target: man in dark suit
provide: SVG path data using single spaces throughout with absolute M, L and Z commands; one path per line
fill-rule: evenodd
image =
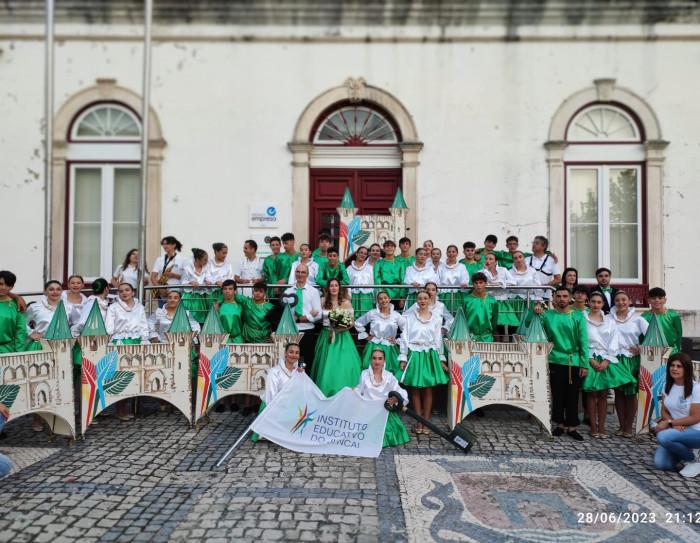
M 611 308 L 614 304 L 614 299 L 618 289 L 610 286 L 610 283 L 612 274 L 609 268 L 602 267 L 597 269 L 595 273 L 598 284 L 591 289 L 591 293 L 597 291 L 603 294 L 605 302 L 604 303 L 603 310 L 605 314 L 609 314 Z

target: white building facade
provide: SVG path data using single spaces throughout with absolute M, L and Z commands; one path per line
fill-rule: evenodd
M 385 212 L 399 186 L 409 207 L 408 234 L 415 242 L 430 238 L 440 247 L 497 234 L 501 249 L 508 234 L 516 234 L 526 250 L 535 235 L 546 235 L 562 264 L 578 267 L 581 277 L 591 281 L 595 267 L 610 266 L 615 282 L 642 293 L 649 285 L 666 287 L 670 306 L 683 311 L 687 335 L 700 335 L 700 292 L 694 280 L 700 262 L 697 238 L 700 192 L 700 134 L 693 121 L 700 118 L 698 54 L 700 11 L 692 2 L 670 1 L 617 11 L 607 2 L 586 7 L 544 1 L 536 14 L 507 1 L 457 4 L 450 10 L 428 3 L 293 2 L 283 9 L 264 2 L 187 2 L 187 9 L 168 1 L 156 2 L 152 66 L 147 260 L 150 267 L 158 254 L 160 237 L 175 234 L 187 247 L 211 248 L 211 242 L 227 242 L 236 260 L 243 241 L 293 231 L 298 242 L 314 242 L 320 228 L 335 228 L 333 214 L 347 185 L 362 213 Z M 142 33 L 142 12 L 130 3 L 114 1 L 98 9 L 83 0 L 64 8 L 57 2 L 51 222 L 51 276 L 62 280 L 75 271 L 89 277 L 109 275 L 138 240 Z M 17 291 L 39 289 L 42 278 L 44 217 L 43 120 L 44 29 L 41 10 L 9 1 L 0 11 L 0 154 L 4 267 L 18 273 Z M 250 217 L 257 209 L 276 208 L 275 220 L 262 229 Z

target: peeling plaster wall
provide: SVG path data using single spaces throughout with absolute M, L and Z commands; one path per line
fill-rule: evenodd
M 300 113 L 316 95 L 357 75 L 398 97 L 412 115 L 423 144 L 418 173 L 418 228 L 412 238 L 431 238 L 440 246 L 472 239 L 479 243 L 487 233 L 519 235 L 525 247 L 534 235 L 547 232 L 548 173 L 543 149 L 552 115 L 564 99 L 601 77 L 611 77 L 649 102 L 658 116 L 668 146 L 665 166 L 664 223 L 666 285 L 671 306 L 692 311 L 700 308 L 700 291 L 694 282 L 700 259 L 697 249 L 697 210 L 700 199 L 700 140 L 694 119 L 700 118 L 700 105 L 694 92 L 700 82 L 696 42 L 518 42 L 402 44 L 167 41 L 154 43 L 152 105 L 160 119 L 167 144 L 163 166 L 162 233 L 176 235 L 187 245 L 209 249 L 212 241 L 226 241 L 237 261 L 243 240 L 249 236 L 247 217 L 249 203 L 273 201 L 280 205 L 280 233 L 292 227 L 290 154 L 286 147 Z M 41 124 L 43 115 L 43 43 L 30 41 L 0 41 L 0 190 L 10 209 L 0 219 L 5 235 L 0 240 L 7 267 L 19 272 L 18 290 L 36 289 L 40 285 L 43 243 L 43 177 Z M 72 94 L 94 83 L 100 76 L 141 93 L 141 46 L 133 42 L 68 41 L 56 47 L 56 109 Z M 563 256 L 563 247 L 552 248 Z

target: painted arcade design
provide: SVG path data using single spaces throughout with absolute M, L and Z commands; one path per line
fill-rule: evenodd
M 97 304 L 93 305 L 81 335 L 77 338 L 72 337 L 65 309 L 61 301 L 43 339 L 41 351 L 0 354 L 0 401 L 10 408 L 11 420 L 29 414 L 37 414 L 47 421 L 53 434 L 75 438 L 76 430 L 72 350 L 77 342 L 82 350 L 80 428 L 82 436 L 98 414 L 120 400 L 144 396 L 153 397 L 169 403 L 179 410 L 190 423 L 199 421 L 221 398 L 239 394 L 262 396 L 265 388 L 266 373 L 282 357 L 285 344 L 302 338 L 287 306 L 270 344 L 225 344 L 228 335 L 224 333 L 217 312 L 211 309 L 197 339 L 200 343 L 198 372 L 195 379 L 192 375 L 192 357 L 195 338 L 184 307 L 180 304 L 166 335 L 168 342 L 133 345 L 113 345 L 107 332 Z M 197 387 L 194 413 L 192 408 L 193 384 Z
M 548 356 L 552 346 L 547 337 L 539 317 L 534 316 L 526 327 L 524 315 L 514 343 L 486 343 L 472 341 L 464 313 L 461 307 L 449 333 L 447 342 L 450 354 L 450 389 L 448 393 L 448 420 L 452 429 L 475 410 L 488 405 L 501 404 L 523 409 L 535 417 L 546 430 L 551 433 L 549 373 Z M 637 417 L 635 430 L 637 434 L 648 433 L 650 419 L 660 417 L 661 397 L 666 375 L 666 363 L 671 351 L 655 316 L 652 317 L 648 330 L 642 345 Z

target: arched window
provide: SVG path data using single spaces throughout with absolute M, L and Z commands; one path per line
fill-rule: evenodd
M 103 277 L 109 278 L 131 248 L 137 247 L 141 198 L 140 175 L 140 148 L 141 124 L 136 114 L 124 105 L 112 102 L 93 104 L 76 116 L 69 130 L 68 146 L 69 180 L 69 209 L 68 272 L 81 274 L 88 279 Z
M 643 206 L 643 130 L 633 115 L 624 109 L 613 104 L 594 103 L 583 108 L 571 118 L 566 132 L 567 144 L 565 159 L 566 164 L 567 238 L 567 264 L 578 269 L 580 282 L 595 282 L 595 270 L 600 267 L 610 267 L 617 283 L 643 283 L 643 233 L 642 228 Z
M 315 144 L 337 144 L 351 146 L 398 144 L 398 140 L 396 132 L 389 121 L 379 112 L 364 106 L 346 106 L 331 113 L 320 123 L 313 140 Z
M 125 140 L 130 141 L 139 141 L 141 134 L 140 120 L 129 110 L 118 104 L 102 104 L 90 108 L 81 114 L 74 123 L 71 137 L 72 141 L 98 140 L 103 141 Z
M 636 122 L 623 109 L 607 105 L 594 105 L 581 111 L 572 119 L 567 132 L 567 142 L 640 142 L 640 133 Z

